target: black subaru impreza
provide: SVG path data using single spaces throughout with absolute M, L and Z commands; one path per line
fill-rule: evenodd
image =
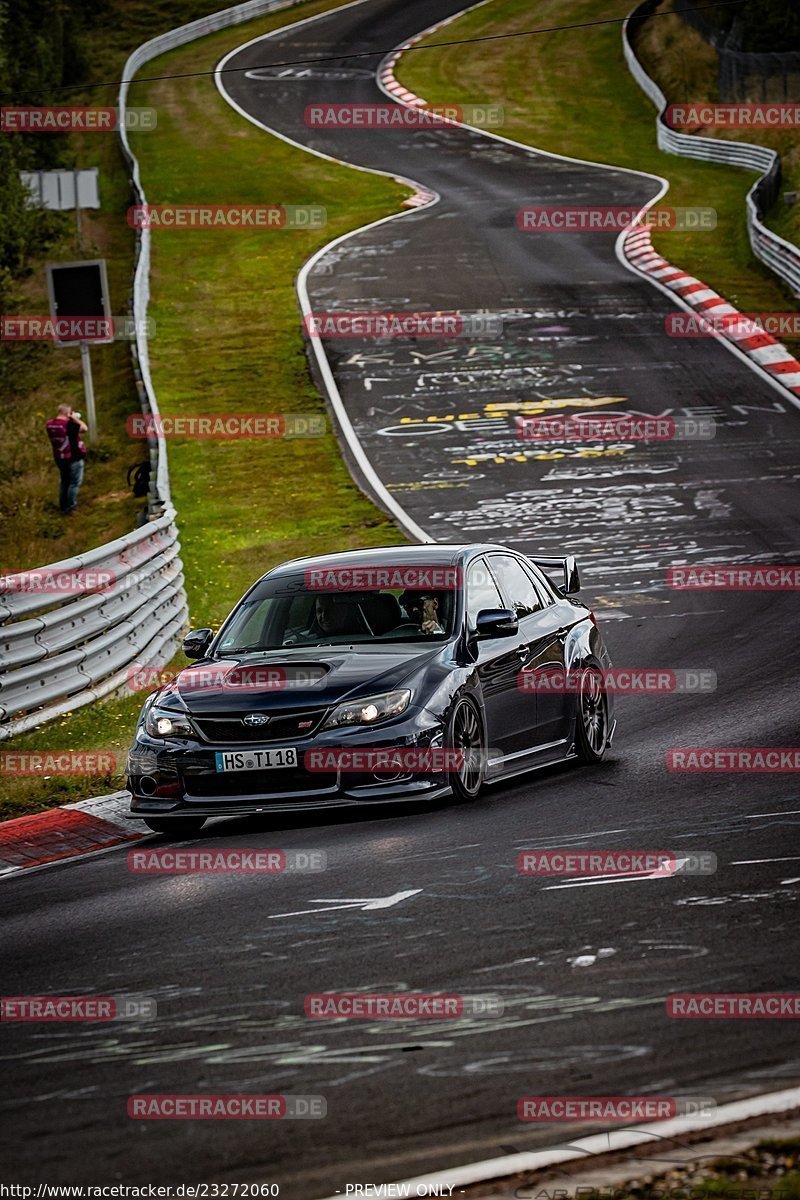
M 148 697 L 141 712 L 127 764 L 132 816 L 156 831 L 185 835 L 199 830 L 208 816 L 350 806 L 452 794 L 461 801 L 476 798 L 483 785 L 568 758 L 598 763 L 614 735 L 613 696 L 603 687 L 610 660 L 592 612 L 574 596 L 580 585 L 574 558 L 530 558 L 500 545 L 422 545 L 371 549 L 293 560 L 268 571 L 245 594 L 215 636 L 209 628 L 189 632 L 184 642 L 185 655 L 198 661 Z

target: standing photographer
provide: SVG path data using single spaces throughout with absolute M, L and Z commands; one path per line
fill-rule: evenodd
M 47 422 L 46 427 L 52 448 L 55 462 L 60 472 L 59 506 L 63 515 L 73 515 L 77 507 L 77 497 L 83 479 L 86 448 L 81 438 L 81 434 L 87 432 L 88 427 L 83 421 L 79 412 L 73 410 L 70 404 L 59 405 L 57 416 Z

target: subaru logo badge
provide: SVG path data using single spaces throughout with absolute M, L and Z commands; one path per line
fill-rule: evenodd
M 268 724 L 270 720 L 270 716 L 260 713 L 250 713 L 243 718 L 242 722 L 245 726 L 252 727 L 262 726 Z

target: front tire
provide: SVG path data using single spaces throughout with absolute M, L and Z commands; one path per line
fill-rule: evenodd
M 199 833 L 205 823 L 206 817 L 187 817 L 186 818 L 164 819 L 145 819 L 144 824 L 152 831 L 159 834 L 167 834 L 179 839 L 190 837 Z
M 578 710 L 576 716 L 575 747 L 578 758 L 583 762 L 591 764 L 600 762 L 604 756 L 609 744 L 609 718 L 607 697 L 604 689 L 602 671 L 596 666 L 590 665 L 582 668 L 578 698 Z
M 445 742 L 446 748 L 461 751 L 463 758 L 462 764 L 450 777 L 450 786 L 457 801 L 462 802 L 474 800 L 479 794 L 483 786 L 485 773 L 486 753 L 482 722 L 474 702 L 463 695 L 456 699 L 448 721 Z

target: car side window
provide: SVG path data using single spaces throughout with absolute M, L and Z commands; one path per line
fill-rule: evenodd
M 485 609 L 498 609 L 504 607 L 498 588 L 488 569 L 485 561 L 481 560 L 469 566 L 466 582 L 466 597 L 467 623 L 470 630 L 475 630 L 478 613 Z
M 556 597 L 544 576 L 539 574 L 535 566 L 524 563 L 523 568 L 533 581 L 534 586 L 540 598 L 543 608 L 555 603 Z
M 524 619 L 542 608 L 541 600 L 532 580 L 518 560 L 508 555 L 497 554 L 490 557 L 491 566 L 498 579 L 507 601 L 507 606 L 514 612 L 518 619 Z

